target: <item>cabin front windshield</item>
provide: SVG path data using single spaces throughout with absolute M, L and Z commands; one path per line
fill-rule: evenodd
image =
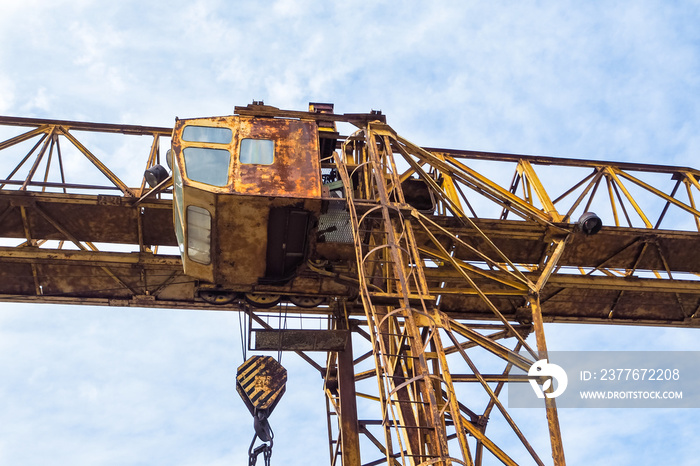
M 215 186 L 226 186 L 228 182 L 229 165 L 231 156 L 229 151 L 225 149 L 220 149 L 197 147 L 189 147 L 184 149 L 185 170 L 187 177 L 191 180 Z

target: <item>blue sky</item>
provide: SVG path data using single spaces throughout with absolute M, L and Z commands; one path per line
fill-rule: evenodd
M 481 2 L 469 1 L 340 2 L 282 1 L 239 2 L 218 0 L 158 1 L 29 0 L 0 3 L 0 115 L 170 126 L 176 118 L 230 114 L 235 106 L 258 100 L 283 108 L 304 110 L 310 100 L 334 102 L 339 113 L 383 110 L 390 124 L 407 139 L 425 146 L 695 166 L 700 147 L 700 1 Z M 237 316 L 230 313 L 0 304 L 0 464 L 151 465 L 244 464 L 253 422 L 235 392 L 234 371 L 242 361 Z M 696 410 L 560 410 L 568 464 L 679 464 L 696 465 L 700 444 L 690 435 L 700 427 Z M 324 406 L 320 378 L 294 355 L 285 355 L 282 362 L 290 371 L 288 392 L 270 421 L 276 432 L 273 464 L 327 464 Z M 698 331 L 551 324 L 546 328 L 550 350 L 617 349 L 700 350 Z M 144 162 L 112 154 L 130 184 L 139 182 Z

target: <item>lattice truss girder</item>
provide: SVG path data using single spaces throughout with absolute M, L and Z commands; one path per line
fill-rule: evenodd
M 1 291 L 6 298 L 16 301 L 157 307 L 208 306 L 192 302 L 194 282 L 183 275 L 179 256 L 159 253 L 159 248 L 176 246 L 172 225 L 172 202 L 168 195 L 163 196 L 167 183 L 157 190 L 148 188 L 139 171 L 139 187 L 131 187 L 96 155 L 107 147 L 137 159 L 147 167 L 160 162 L 160 145 L 172 132 L 167 128 L 0 117 L 0 128 L 5 136 L 10 128 L 22 131 L 0 142 L 0 154 L 5 173 L 0 180 L 0 221 L 3 240 L 0 249 L 1 271 L 5 284 Z M 135 171 L 127 165 L 120 170 L 127 175 L 133 175 Z M 135 148 L 141 151 L 136 156 L 130 152 Z M 9 161 L 17 164 L 9 169 Z
M 533 282 L 555 239 L 568 235 L 567 247 L 541 295 L 545 320 L 635 323 L 658 325 L 696 326 L 699 296 L 696 277 L 700 256 L 697 233 L 682 228 L 697 229 L 700 222 L 695 202 L 698 192 L 698 170 L 686 168 L 419 148 L 392 132 L 388 142 L 397 157 L 397 180 L 388 180 L 389 194 L 394 183 L 404 186 L 422 180 L 430 205 L 423 213 L 401 212 L 411 220 L 430 295 L 435 296 L 444 312 L 477 319 L 492 319 L 491 311 L 471 285 L 465 286 L 464 271 L 508 318 L 522 319 L 527 287 L 522 277 Z M 73 302 L 69 296 L 81 296 L 96 304 L 138 304 L 133 297 L 152 296 L 169 297 L 170 303 L 153 302 L 153 306 L 198 306 L 184 277 L 171 276 L 177 267 L 176 254 L 157 259 L 168 263 L 167 270 L 152 270 L 158 246 L 175 246 L 169 198 L 159 199 L 161 190 L 149 190 L 139 174 L 138 187 L 132 188 L 118 176 L 125 168 L 112 169 L 99 156 L 108 147 L 117 147 L 119 153 L 132 152 L 130 145 L 100 145 L 98 136 L 140 139 L 146 167 L 160 160 L 160 145 L 172 129 L 164 128 L 0 117 L 0 150 L 6 174 L 0 182 L 0 213 L 5 241 L 0 257 L 14 265 L 6 267 L 9 285 L 5 293 L 18 294 L 17 299 L 35 300 L 43 292 L 42 300 Z M 603 219 L 604 229 L 592 239 L 575 233 L 575 219 L 585 210 L 595 210 Z M 89 277 L 82 289 L 51 282 L 51 276 Z M 358 169 L 355 182 L 364 182 L 368 172 Z M 350 137 L 346 149 L 364 142 Z M 121 254 L 125 250 L 143 254 L 138 258 Z M 179 289 L 167 283 L 169 279 L 182 284 Z M 26 281 L 13 283 L 12 277 L 22 276 Z M 113 278 L 102 266 L 112 269 Z
M 687 168 L 563 160 L 555 167 L 563 172 L 546 179 L 555 187 L 547 189 L 533 169 L 537 163 L 550 170 L 554 159 L 496 154 L 467 153 L 474 158 L 508 160 L 516 167 L 510 189 L 505 189 L 457 158 L 462 152 L 422 149 L 388 130 L 393 136 L 382 136 L 397 160 L 398 172 L 395 179 L 386 178 L 388 193 L 396 193 L 396 185 L 416 191 L 416 181 L 420 182 L 432 201 L 425 213 L 397 206 L 397 211 L 411 218 L 417 245 L 431 294 L 439 297 L 441 310 L 472 318 L 492 318 L 491 312 L 473 283 L 510 317 L 520 319 L 526 302 L 523 297 L 537 280 L 544 262 L 559 241 L 565 240 L 567 245 L 548 279 L 549 287 L 539 286 L 545 318 L 571 322 L 583 318 L 606 323 L 616 319 L 628 323 L 679 322 L 695 326 L 698 308 L 697 279 L 700 257 L 697 232 L 660 229 L 662 222 L 697 226 L 699 217 L 695 205 L 699 171 Z M 582 234 L 572 219 L 594 208 L 604 208 L 607 200 L 614 222 L 602 213 L 604 228 L 595 238 Z M 549 194 L 563 179 L 576 181 L 573 187 L 564 187 L 564 193 L 555 198 Z M 353 180 L 369 185 L 373 181 L 357 167 Z M 608 197 L 596 195 L 602 179 L 610 189 Z M 687 202 L 677 197 L 681 184 L 686 186 Z M 346 147 L 363 145 L 361 138 L 350 138 Z M 498 209 L 490 218 L 477 215 L 480 210 L 489 215 L 489 205 Z M 360 167 L 363 162 L 349 156 L 349 166 Z M 620 225 L 618 211 L 624 212 L 628 225 Z M 592 170 L 579 181 L 571 174 Z M 636 213 L 642 224 L 634 224 L 629 211 Z M 414 195 L 409 203 L 426 205 Z M 665 184 L 666 192 L 650 183 Z M 520 221 L 508 221 L 509 215 L 519 217 Z M 524 187 L 520 198 L 518 186 Z M 651 216 L 655 207 L 658 216 Z M 435 211 L 446 215 L 431 215 Z
M 537 354 L 470 276 L 474 269 L 458 260 L 435 235 L 441 232 L 437 224 L 407 205 L 393 149 L 407 155 L 393 131 L 385 125 L 372 123 L 349 139 L 342 152 L 351 161 L 349 165 L 336 154 L 336 164 L 346 192 L 354 238 L 361 298 L 365 311 L 379 388 L 377 399 L 381 408 L 384 433 L 383 453 L 388 464 L 481 464 L 485 448 L 505 464 L 518 464 L 484 433 L 484 422 L 495 406 L 537 465 L 543 463 L 497 397 L 503 386 L 491 388 L 463 347 L 476 341 L 504 359 L 506 367 L 500 377 L 506 377 L 514 359 L 523 370 L 534 362 L 516 355 L 517 351 L 524 347 L 534 358 Z M 517 347 L 512 351 L 450 318 L 437 309 L 437 298 L 442 290 L 438 287 L 432 295 L 426 279 L 425 251 L 458 272 L 462 280 L 488 307 L 494 317 L 502 323 L 505 336 L 515 337 Z M 498 260 L 492 258 L 462 241 L 464 245 L 490 266 L 506 274 L 508 279 L 481 274 L 485 278 L 511 286 L 530 300 L 534 298 L 561 255 L 565 241 L 564 237 L 558 239 L 535 283 L 528 279 L 493 243 L 489 243 Z M 459 401 L 447 359 L 449 352 L 458 352 L 490 400 L 481 417 Z M 558 464 L 564 464 L 556 412 L 549 409 L 553 454 Z M 426 233 L 436 251 L 421 250 L 416 240 L 416 232 Z M 455 329 L 476 339 L 466 345 L 453 333 Z M 483 239 L 489 239 L 465 216 L 465 226 L 479 232 Z M 452 346 L 448 351 L 441 342 L 446 337 Z M 445 230 L 451 243 L 459 238 Z M 467 435 L 476 438 L 476 444 L 471 447 Z
M 519 160 L 510 190 L 505 190 L 450 156 L 433 154 L 404 140 L 383 124 L 373 122 L 348 139 L 336 161 L 346 191 L 353 227 L 362 294 L 380 386 L 378 401 L 382 407 L 385 440 L 383 451 L 389 464 L 400 460 L 402 464 L 481 464 L 484 447 L 507 465 L 516 463 L 489 438 L 472 430 L 484 417 L 462 417 L 440 335 L 448 338 L 490 397 L 484 415 L 496 406 L 536 464 L 543 464 L 452 332 L 454 325 L 474 339 L 468 343 L 493 351 L 488 338 L 436 311 L 437 306 L 465 317 L 476 316 L 502 321 L 503 336 L 516 339 L 515 351 L 499 348 L 507 353 L 505 374 L 510 370 L 515 352 L 524 348 L 534 357 L 539 357 L 509 321 L 512 317 L 523 323 L 533 323 L 540 352 L 547 353 L 542 324 L 542 302 L 556 302 L 558 294 L 566 293 L 564 286 L 545 293 L 545 284 L 584 283 L 599 292 L 608 290 L 613 300 L 605 317 L 611 320 L 625 294 L 644 299 L 651 288 L 662 289 L 676 302 L 680 320 L 695 319 L 699 297 L 681 291 L 697 291 L 697 283 L 674 281 L 673 271 L 696 272 L 693 265 L 666 253 L 676 238 L 645 235 L 637 231 L 625 238 L 622 245 L 607 240 L 594 256 L 583 258 L 586 240 L 569 220 L 588 195 L 584 211 L 589 211 L 601 179 L 606 179 L 615 225 L 619 227 L 616 198 L 628 222 L 628 228 L 633 226 L 619 192 L 623 193 L 648 229 L 657 229 L 672 205 L 697 218 L 691 189 L 686 190 L 690 201 L 686 204 L 674 198 L 681 176 L 670 196 L 615 167 L 596 167 L 593 172 L 552 202 L 529 160 Z M 511 212 L 536 227 L 538 247 L 521 252 L 485 233 L 470 200 L 465 187 L 477 192 L 503 208 L 500 218 L 503 224 Z M 426 185 L 438 211 L 446 215 L 437 221 L 407 205 L 403 188 L 414 175 Z M 663 199 L 665 204 L 654 226 L 621 181 L 622 176 Z M 546 400 L 554 464 L 564 464 L 554 401 Z M 566 213 L 559 213 L 554 205 L 582 188 Z M 558 273 L 563 265 L 576 264 L 580 275 Z M 686 170 L 681 174 L 687 187 L 697 183 L 695 175 Z M 476 438 L 475 455 L 464 436 L 467 432 Z M 449 449 L 447 438 L 457 438 L 459 446 Z M 521 181 L 524 188 L 522 198 L 514 196 Z M 427 361 L 425 353 L 435 353 L 435 360 Z M 459 305 L 449 305 L 452 296 L 457 296 Z M 621 280 L 627 283 L 623 290 L 615 286 Z M 455 431 L 447 434 L 448 418 Z M 504 249 L 519 259 L 514 263 Z M 697 242 L 694 233 L 684 239 Z M 405 166 L 402 172 L 396 169 L 400 162 Z M 385 305 L 393 297 L 396 305 Z M 531 362 L 523 362 L 521 369 L 528 367 Z M 468 206 L 470 217 L 461 206 Z
M 441 417 L 440 427 L 447 444 L 447 453 L 440 457 L 432 450 L 425 415 L 431 413 L 422 398 L 415 365 L 405 363 L 414 353 L 405 347 L 408 333 L 405 321 L 387 318 L 384 323 L 393 327 L 381 333 L 389 353 L 385 359 L 391 369 L 391 377 L 372 365 L 374 344 L 365 321 L 350 320 L 350 325 L 362 341 L 352 343 L 356 349 L 353 367 L 359 417 L 356 422 L 361 454 L 359 463 L 347 462 L 344 455 L 350 447 L 342 440 L 351 430 L 336 427 L 335 422 L 342 426 L 344 418 L 337 382 L 337 370 L 327 372 L 326 392 L 328 400 L 331 464 L 490 464 L 495 458 L 506 464 L 548 464 L 548 446 L 540 441 L 547 428 L 541 423 L 536 431 L 535 444 L 529 436 L 533 421 L 529 419 L 525 426 L 508 411 L 504 397 L 506 382 L 528 382 L 524 373 L 534 361 L 532 356 L 521 355 L 523 346 L 507 327 L 499 324 L 468 324 L 443 317 L 440 326 L 419 324 L 421 340 L 430 371 L 430 382 L 436 397 L 436 414 Z M 514 330 L 524 339 L 532 330 L 530 326 L 515 325 Z M 438 331 L 445 346 L 439 351 L 431 331 Z M 337 353 L 329 357 L 328 367 L 335 368 Z M 376 376 L 378 372 L 386 378 L 378 388 Z

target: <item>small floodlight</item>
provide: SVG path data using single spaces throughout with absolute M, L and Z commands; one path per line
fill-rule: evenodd
M 591 212 L 585 212 L 578 221 L 578 226 L 584 234 L 589 235 L 593 235 L 597 233 L 601 230 L 602 226 L 602 221 L 595 213 Z
M 166 179 L 167 179 L 169 175 L 167 170 L 162 166 L 157 164 L 145 170 L 144 176 L 147 182 L 151 188 L 155 187 Z

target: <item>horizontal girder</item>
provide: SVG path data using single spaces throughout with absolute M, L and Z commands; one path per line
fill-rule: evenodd
M 426 265 L 425 274 L 431 295 L 438 299 L 441 310 L 457 318 L 491 320 L 495 317 L 478 293 L 482 290 L 508 319 L 526 321 L 523 312 L 532 283 L 536 282 L 555 240 L 567 237 L 566 246 L 541 293 L 543 319 L 554 322 L 597 322 L 683 326 L 699 326 L 696 316 L 700 298 L 700 232 L 658 228 L 670 208 L 690 216 L 698 224 L 693 194 L 698 189 L 698 171 L 690 168 L 438 149 L 415 149 L 400 137 L 392 143 L 394 151 L 416 159 L 401 179 L 426 173 L 442 182 L 438 210 L 427 215 L 425 223 L 413 222 L 417 246 Z M 176 246 L 172 220 L 172 199 L 144 186 L 129 188 L 70 132 L 152 136 L 155 141 L 143 162 L 148 166 L 156 161 L 158 137 L 169 137 L 171 128 L 0 117 L 0 127 L 34 128 L 0 143 L 0 155 L 43 137 L 4 181 L 0 181 L 0 237 L 6 240 L 0 251 L 0 299 L 40 302 L 69 302 L 156 307 L 237 309 L 236 302 L 218 308 L 195 297 L 196 281 L 183 274 L 179 257 L 173 250 L 163 255 L 163 248 Z M 55 174 L 57 161 L 49 171 L 51 152 L 66 137 L 110 180 L 106 186 L 75 185 L 67 182 Z M 571 219 L 576 209 L 582 210 L 586 197 L 605 190 L 605 181 L 616 221 L 592 237 L 580 233 Z M 594 171 L 557 198 L 545 187 L 551 180 L 536 176 L 535 167 L 589 169 Z M 517 165 L 513 184 L 501 187 L 485 175 L 468 168 L 473 161 Z M 654 220 L 621 181 L 657 196 L 665 207 Z M 236 110 L 243 115 L 294 118 L 310 117 L 306 112 L 284 112 L 271 108 L 240 108 Z M 671 194 L 642 180 L 646 174 L 669 175 L 678 183 Z M 312 118 L 363 124 L 382 115 L 352 115 L 314 116 Z M 477 215 L 479 195 L 499 208 L 499 215 Z M 478 291 L 468 284 L 440 248 L 472 276 Z M 351 245 L 337 244 L 338 255 L 352 257 Z M 17 177 L 23 163 L 33 166 L 26 178 Z M 460 207 L 472 217 L 467 223 L 454 212 Z M 40 164 L 47 164 L 42 182 L 37 180 Z M 574 202 L 565 208 L 558 207 L 569 197 Z M 412 215 L 410 206 L 403 206 L 404 214 Z

